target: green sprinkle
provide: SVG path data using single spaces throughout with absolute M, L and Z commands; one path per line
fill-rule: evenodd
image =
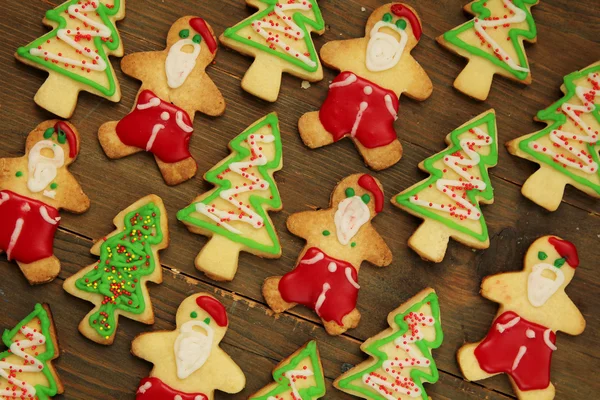
M 203 322 L 208 325 L 209 325 L 211 320 L 210 319 L 208 316 L 207 318 L 205 318 Z
M 54 182 L 50 185 L 50 188 L 54 190 L 55 189 L 58 187 L 58 184 Z
M 325 236 L 329 236 L 330 235 L 330 231 L 326 230 L 325 230 L 321 233 Z
M 548 255 L 544 252 L 540 251 L 539 253 L 538 251 L 538 257 L 540 260 L 544 260 L 547 259 Z
M 361 197 L 362 201 L 366 204 L 368 204 L 370 202 L 371 198 L 368 194 L 363 194 Z
M 356 247 L 356 242 L 352 242 L 351 245 L 352 248 Z
M 43 135 L 44 138 L 47 139 L 48 139 L 54 134 L 55 130 L 53 127 L 51 128 L 46 129 Z
M 190 317 L 195 319 L 195 317 L 196 319 L 198 315 L 197 312 L 193 311 L 192 313 L 191 311 Z
M 406 26 L 407 26 L 407 22 L 403 19 L 400 19 L 396 21 L 396 25 L 399 29 L 404 30 L 405 30 Z
M 17 171 L 15 175 L 17 177 L 21 177 L 23 174 L 23 172 L 21 171 Z
M 382 19 L 385 22 L 389 23 L 393 20 L 393 16 L 389 13 L 385 13 Z
M 200 44 L 202 40 L 202 39 L 201 35 L 197 34 L 193 37 L 192 41 L 195 43 Z
M 346 197 L 351 197 L 355 196 L 355 190 L 352 188 L 347 188 L 345 191 Z
M 188 38 L 190 33 L 189 29 L 184 29 L 180 31 L 179 34 L 180 37 L 186 39 L 184 38 Z
M 565 258 L 559 258 L 561 259 L 557 259 L 554 263 L 554 265 L 556 268 L 560 268 L 565 264 L 566 260 Z

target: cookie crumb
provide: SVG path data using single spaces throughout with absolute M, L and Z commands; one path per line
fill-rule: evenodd
M 310 82 L 309 82 L 305 80 L 304 79 L 301 83 L 301 88 L 303 89 L 307 89 L 311 87 L 311 86 Z
M 361 7 L 361 11 L 364 12 L 366 11 L 366 8 L 365 7 Z

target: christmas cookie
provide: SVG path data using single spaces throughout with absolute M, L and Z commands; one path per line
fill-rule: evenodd
M 34 97 L 36 104 L 63 118 L 70 118 L 75 110 L 79 92 L 86 91 L 115 102 L 121 101 L 120 87 L 108 56 L 122 57 L 123 53 L 123 45 L 115 23 L 125 17 L 125 0 L 69 0 L 52 10 L 47 11 L 43 23 L 53 30 L 25 46 L 19 48 L 15 55 L 18 60 L 33 67 L 47 71 L 50 75 Z
M 224 45 L 244 54 L 254 57 L 254 61 L 246 73 L 241 84 L 244 90 L 266 101 L 276 102 L 281 84 L 282 73 L 286 72 L 306 81 L 315 82 L 323 79 L 323 70 L 312 40 L 311 33 L 324 34 L 325 25 L 316 0 L 246 0 L 247 5 L 258 8 L 258 12 L 234 26 L 225 30 L 219 39 Z
M 577 251 L 573 244 L 554 236 L 545 236 L 536 240 L 530 247 L 525 256 L 523 271 L 506 273 L 490 276 L 483 280 L 480 293 L 486 298 L 500 304 L 496 318 L 487 336 L 480 342 L 466 345 L 460 348 L 457 355 L 459 365 L 466 379 L 472 381 L 481 380 L 502 373 L 507 373 L 518 398 L 522 400 L 552 400 L 556 391 L 550 380 L 550 368 L 552 355 L 556 349 L 556 332 L 561 331 L 571 335 L 580 335 L 585 327 L 585 321 L 581 313 L 565 292 L 565 288 L 570 282 L 579 263 Z
M 528 178 L 522 188 L 523 195 L 550 211 L 555 211 L 560 204 L 566 184 L 571 185 L 593 197 L 600 198 L 600 160 L 599 156 L 600 146 L 600 61 L 578 71 L 574 72 L 564 77 L 564 84 L 561 89 L 565 95 L 545 110 L 540 111 L 535 119 L 546 122 L 547 127 L 541 131 L 520 137 L 507 143 L 508 150 L 511 154 L 539 163 L 540 169 Z
M 123 58 L 121 65 L 123 72 L 141 81 L 142 84 L 132 111 L 120 121 L 113 121 L 103 124 L 100 128 L 98 134 L 102 147 L 109 158 L 121 158 L 137 152 L 146 151 L 153 154 L 165 182 L 170 185 L 176 185 L 193 177 L 197 170 L 197 165 L 189 150 L 189 144 L 193 131 L 193 121 L 195 113 L 199 112 L 212 116 L 222 115 L 225 109 L 225 101 L 215 84 L 205 72 L 206 67 L 214 60 L 217 50 L 216 39 L 211 28 L 202 18 L 187 16 L 176 21 L 170 29 L 167 38 L 167 48 L 161 51 L 134 53 Z
M 377 8 L 368 19 L 366 27 L 366 37 L 327 43 L 321 50 L 321 58 L 327 66 L 343 71 L 330 83 L 328 95 L 319 112 L 306 113 L 299 121 L 299 130 L 303 142 L 311 148 L 318 148 L 348 137 L 352 140 L 368 166 L 378 171 L 387 168 L 398 162 L 402 155 L 402 148 L 394 128 L 394 123 L 398 117 L 399 98 L 403 93 L 416 100 L 425 100 L 432 94 L 432 83 L 423 69 L 410 53 L 418 43 L 422 33 L 422 26 L 419 18 L 411 7 L 398 3 L 390 3 Z
M 493 190 L 487 168 L 495 166 L 498 159 L 498 147 L 495 114 L 494 110 L 489 110 L 471 120 L 452 132 L 446 137 L 447 149 L 428 158 L 418 165 L 421 170 L 428 172 L 431 176 L 398 194 L 392 201 L 393 204 L 424 220 L 421 225 L 408 241 L 409 246 L 425 260 L 441 262 L 445 255 L 450 238 L 475 249 L 484 249 L 489 247 L 489 237 L 486 223 L 478 203 L 493 204 Z
M 194 261 L 197 268 L 211 278 L 220 281 L 232 281 L 238 268 L 238 259 L 240 251 L 246 251 L 265 258 L 278 258 L 282 255 L 278 236 L 267 212 L 272 210 L 277 211 L 282 210 L 282 204 L 278 189 L 272 175 L 283 166 L 281 138 L 277 115 L 273 113 L 256 122 L 229 143 L 231 154 L 206 173 L 203 178 L 217 187 L 199 196 L 188 206 L 178 212 L 177 218 L 184 223 L 191 232 L 211 237 Z
M 290 232 L 306 240 L 306 244 L 298 259 L 296 268 L 282 277 L 269 277 L 263 285 L 263 295 L 271 309 L 278 313 L 285 311 L 299 304 L 313 309 L 322 320 L 327 332 L 332 335 L 339 335 L 357 326 L 360 319 L 360 314 L 356 307 L 359 288 L 358 273 L 363 260 L 378 266 L 388 266 L 392 260 L 391 251 L 370 222 L 383 209 L 384 197 L 380 183 L 369 175 L 354 174 L 344 179 L 337 186 L 332 195 L 329 209 L 302 212 L 291 215 L 286 222 Z
M 161 331 L 141 334 L 134 339 L 131 350 L 134 355 L 154 364 L 149 376 L 141 380 L 135 400 L 213 400 L 215 390 L 231 393 L 239 393 L 245 386 L 245 375 L 237 364 L 219 346 L 228 328 L 228 318 L 224 306 L 210 294 L 200 293 L 186 298 L 178 308 L 176 317 L 177 331 Z
M 416 398 L 424 400 L 430 399 L 424 389 L 423 382 L 434 383 L 439 379 L 439 373 L 432 355 L 432 350 L 442 346 L 443 336 L 438 298 L 433 289 L 428 288 L 419 293 L 389 314 L 387 319 L 390 328 L 369 339 L 361 345 L 362 351 L 370 355 L 370 359 L 356 366 L 343 374 L 334 381 L 334 386 L 340 390 L 355 396 L 367 399 L 407 400 Z
M 299 349 L 293 354 L 277 365 L 273 371 L 273 376 L 274 382 L 263 388 L 251 396 L 248 400 L 315 400 L 323 397 L 326 392 L 323 371 L 316 340 L 312 340 Z
M 532 82 L 530 70 L 524 48 L 524 40 L 533 43 L 537 41 L 537 29 L 530 10 L 540 0 L 476 0 L 465 6 L 463 10 L 476 17 L 436 38 L 439 44 L 469 60 L 467 65 L 459 75 L 454 82 L 454 88 L 478 100 L 486 100 L 492 84 L 493 76 L 497 74 L 527 84 Z
M 2 339 L 4 345 L 8 347 L 7 351 L 0 353 L 0 399 L 47 399 L 64 392 L 63 386 L 51 362 L 58 358 L 60 354 L 55 326 L 54 325 L 50 308 L 47 304 L 36 304 L 33 312 L 21 321 L 11 330 L 5 330 Z
M 146 282 L 162 283 L 162 270 L 157 251 L 167 248 L 169 241 L 169 235 L 166 210 L 160 197 L 150 194 L 134 203 L 118 214 L 113 220 L 116 230 L 96 242 L 91 250 L 92 254 L 99 256 L 99 261 L 87 267 L 65 280 L 63 287 L 70 294 L 93 303 L 96 307 L 79 323 L 79 331 L 90 340 L 100 344 L 109 345 L 113 343 L 116 333 L 119 315 L 147 324 L 154 324 L 154 314 Z
M 30 284 L 38 284 L 52 281 L 60 273 L 60 261 L 54 256 L 53 249 L 54 237 L 60 221 L 59 208 L 75 213 L 83 213 L 89 208 L 90 202 L 74 176 L 68 170 L 68 166 L 75 161 L 79 151 L 80 141 L 78 131 L 69 123 L 57 120 L 51 120 L 40 123 L 27 137 L 25 157 L 0 159 L 0 252 L 5 252 L 9 260 L 15 260 Z

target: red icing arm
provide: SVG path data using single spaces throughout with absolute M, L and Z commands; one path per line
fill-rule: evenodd
M 549 243 L 554 247 L 561 257 L 564 257 L 569 265 L 574 268 L 577 268 L 579 264 L 579 260 L 577 250 L 575 246 L 571 242 L 554 237 L 549 237 Z
M 217 300 L 211 297 L 207 296 L 201 296 L 196 299 L 197 305 L 208 313 L 214 320 L 219 326 L 224 327 L 228 325 L 228 319 L 227 315 L 226 310 L 222 304 Z
M 213 35 L 206 23 L 202 18 L 197 17 L 190 20 L 190 26 L 201 35 L 205 42 L 210 52 L 214 54 L 217 48 L 217 44 Z
M 372 193 L 374 197 L 375 203 L 375 209 L 377 213 L 381 212 L 383 210 L 384 198 L 383 194 L 377 183 L 373 177 L 367 174 L 364 174 L 359 178 L 358 183 L 362 188 Z
M 411 26 L 414 35 L 418 42 L 422 34 L 422 29 L 419 21 L 416 15 L 407 7 L 401 4 L 394 4 L 391 8 L 392 13 L 398 17 L 402 17 L 406 18 L 409 22 Z

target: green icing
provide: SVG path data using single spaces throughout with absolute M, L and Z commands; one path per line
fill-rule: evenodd
M 539 132 L 528 137 L 519 143 L 519 149 L 542 163 L 550 166 L 580 184 L 588 187 L 600 195 L 600 184 L 594 182 L 584 176 L 574 173 L 570 167 L 554 161 L 551 156 L 534 150 L 529 147 L 530 143 L 550 134 L 553 130 L 557 129 L 566 123 L 569 118 L 563 112 L 559 111 L 564 103 L 569 102 L 572 98 L 576 96 L 577 81 L 587 79 L 588 74 L 600 73 L 600 64 L 582 70 L 571 73 L 564 78 L 565 95 L 559 100 L 544 110 L 538 112 L 537 119 L 548 123 L 547 127 Z M 600 140 L 595 143 L 587 143 L 587 151 L 592 157 L 594 162 L 600 165 Z M 589 112 L 600 125 L 600 102 L 595 102 L 595 109 Z M 595 175 L 600 176 L 600 168 L 598 168 Z M 588 174 L 593 177 L 593 174 Z
M 559 258 L 554 262 L 554 266 L 557 268 L 560 268 L 565 264 L 566 260 L 565 258 Z
M 198 315 L 197 312 L 193 311 L 192 313 L 191 311 L 190 317 L 193 319 L 197 318 Z
M 431 174 L 430 178 L 423 181 L 414 187 L 398 195 L 394 200 L 399 204 L 420 214 L 424 217 L 430 218 L 444 224 L 450 228 L 468 235 L 482 242 L 486 241 L 488 237 L 488 232 L 484 216 L 478 204 L 477 196 L 489 201 L 493 200 L 493 188 L 486 167 L 496 165 L 498 158 L 497 145 L 497 136 L 494 113 L 488 112 L 482 117 L 468 124 L 453 131 L 450 135 L 452 146 L 444 151 L 426 159 L 424 163 L 425 169 Z M 490 147 L 490 155 L 480 155 L 480 162 L 478 166 L 481 174 L 481 179 L 486 185 L 486 189 L 482 191 L 475 189 L 467 190 L 467 199 L 482 213 L 479 220 L 481 232 L 474 231 L 463 225 L 455 218 L 446 213 L 438 212 L 432 209 L 411 202 L 410 198 L 418 194 L 444 177 L 444 172 L 433 165 L 447 156 L 462 150 L 460 144 L 460 136 L 469 130 L 485 124 L 487 128 L 487 133 L 494 143 Z
M 209 317 L 208 317 L 206 318 L 205 318 L 203 322 L 208 325 L 209 325 L 211 321 Z
M 41 333 L 46 337 L 45 350 L 43 353 L 36 355 L 36 358 L 42 363 L 43 367 L 41 371 L 48 381 L 48 386 L 42 385 L 35 385 L 36 394 L 36 398 L 40 400 L 47 400 L 56 395 L 58 390 L 58 385 L 48 365 L 50 361 L 54 358 L 57 351 L 54 346 L 51 331 L 51 322 L 50 317 L 47 312 L 41 304 L 36 304 L 33 312 L 23 319 L 11 330 L 5 330 L 2 336 L 2 340 L 6 347 L 10 348 L 14 338 L 19 332 L 22 326 L 26 325 L 36 318 L 38 318 L 40 322 Z M 8 350 L 0 354 L 0 361 L 13 354 Z
M 179 32 L 179 37 L 184 39 L 189 37 L 190 31 L 189 29 L 184 29 Z
M 326 230 L 325 230 L 321 233 L 325 236 L 329 236 L 330 235 L 330 231 Z
M 538 258 L 543 261 L 543 260 L 547 259 L 548 255 L 544 252 L 540 251 L 539 253 L 538 251 Z
M 56 189 L 58 186 L 58 184 L 54 182 L 52 184 L 51 182 L 50 188 L 52 189 Z
M 23 176 L 23 172 L 21 171 L 17 171 L 15 175 L 16 177 L 20 177 Z
M 366 194 L 363 194 L 361 197 L 362 201 L 366 204 L 368 204 L 369 203 L 371 199 L 370 195 Z
M 314 400 L 323 397 L 326 391 L 322 368 L 321 367 L 317 349 L 317 342 L 312 340 L 296 355 L 287 363 L 273 371 L 273 378 L 277 385 L 274 389 L 263 395 L 250 397 L 249 400 L 267 400 L 273 397 L 279 396 L 282 394 L 291 392 L 290 385 L 290 381 L 285 375 L 286 372 L 298 369 L 301 362 L 308 358 L 314 374 L 313 376 L 316 382 L 316 385 L 299 389 L 298 391 L 302 400 Z
M 352 248 L 356 247 L 357 243 L 356 245 L 356 242 L 352 242 L 351 245 Z
M 355 191 L 354 189 L 349 187 L 349 188 L 346 189 L 345 192 L 346 197 L 353 197 L 355 195 Z
M 264 208 L 280 209 L 282 204 L 280 195 L 275 182 L 269 174 L 269 171 L 278 168 L 282 162 L 282 149 L 278 118 L 275 113 L 271 113 L 239 135 L 229 143 L 232 153 L 225 161 L 214 167 L 205 174 L 205 180 L 218 187 L 200 202 L 206 205 L 212 204 L 213 200 L 219 198 L 222 191 L 230 189 L 232 185 L 231 181 L 222 179 L 218 176 L 227 171 L 232 163 L 248 160 L 252 155 L 251 150 L 243 145 L 248 137 L 268 125 L 274 138 L 275 153 L 273 159 L 264 165 L 256 167 L 262 179 L 268 182 L 271 198 L 254 195 L 249 196 L 249 204 L 252 208 L 264 221 L 264 226 L 272 243 L 266 244 L 257 241 L 252 236 L 245 236 L 230 231 L 211 220 L 202 219 L 203 216 L 196 211 L 196 203 L 191 204 L 177 213 L 177 219 L 187 224 L 209 230 L 228 239 L 264 253 L 273 254 L 280 254 L 281 248 L 276 232 Z
M 459 36 L 466 31 L 475 29 L 474 24 L 474 19 L 450 31 L 446 32 L 443 36 L 446 41 L 474 55 L 485 59 L 497 66 L 506 70 L 520 80 L 525 80 L 530 73 L 527 71 L 518 71 L 509 66 L 506 62 L 502 61 L 490 52 L 485 51 L 481 46 L 468 44 L 462 40 Z M 535 5 L 540 0 L 512 0 L 513 5 L 525 12 L 526 16 L 525 22 L 528 24 L 528 30 L 520 29 L 510 29 L 508 35 L 515 49 L 518 60 L 517 64 L 522 67 L 528 68 L 527 58 L 520 42 L 521 38 L 529 40 L 534 40 L 537 35 L 537 29 L 532 14 L 527 6 Z M 491 0 L 478 0 L 473 3 L 471 7 L 477 18 L 482 19 L 497 16 L 492 16 L 491 11 L 486 7 L 486 3 Z M 504 12 L 507 12 L 504 7 Z M 503 18 L 503 15 L 498 16 Z
M 102 244 L 100 250 L 100 260 L 96 267 L 80 278 L 76 280 L 75 285 L 79 290 L 103 296 L 103 300 L 99 307 L 98 311 L 92 314 L 89 319 L 90 326 L 95 329 L 100 336 L 107 338 L 115 334 L 116 320 L 115 315 L 118 310 L 138 315 L 144 312 L 146 306 L 142 278 L 152 274 L 157 266 L 152 246 L 160 244 L 163 240 L 160 209 L 153 203 L 149 203 L 127 214 L 123 221 L 123 231 L 107 238 Z
M 429 293 L 422 301 L 415 304 L 404 312 L 399 314 L 394 317 L 394 324 L 398 327 L 398 331 L 380 339 L 372 342 L 363 350 L 368 354 L 374 357 L 376 361 L 373 365 L 363 370 L 353 372 L 356 368 L 349 371 L 347 376 L 337 382 L 338 386 L 342 389 L 348 391 L 356 392 L 366 399 L 381 400 L 388 400 L 373 389 L 364 385 L 362 379 L 364 375 L 383 369 L 383 363 L 388 359 L 388 355 L 381 348 L 401 337 L 409 331 L 409 327 L 404 318 L 412 312 L 417 313 L 422 312 L 421 309 L 429 303 L 431 310 L 431 315 L 434 319 L 435 338 L 431 341 L 423 340 L 416 341 L 413 345 L 417 347 L 424 357 L 430 361 L 429 372 L 415 368 L 410 371 L 410 376 L 422 395 L 418 397 L 424 400 L 429 399 L 423 385 L 423 381 L 434 384 L 439 378 L 439 373 L 437 369 L 435 361 L 431 353 L 431 349 L 436 349 L 440 347 L 443 341 L 443 333 L 441 325 L 439 303 L 436 293 Z
M 304 40 L 309 54 L 308 56 L 316 65 L 310 66 L 286 52 L 272 49 L 268 45 L 256 42 L 248 38 L 247 35 L 242 36 L 239 31 L 250 26 L 254 21 L 261 21 L 269 17 L 269 14 L 274 13 L 275 8 L 279 2 L 278 0 L 259 0 L 268 6 L 264 10 L 255 14 L 234 26 L 225 30 L 224 36 L 248 46 L 255 48 L 268 53 L 305 70 L 309 72 L 314 72 L 318 70 L 319 64 L 319 59 L 310 34 L 305 25 L 309 25 L 317 31 L 321 31 L 325 28 L 324 21 L 320 10 L 316 0 L 307 0 L 312 7 L 310 12 L 314 15 L 312 19 L 298 11 L 293 14 L 293 20 L 304 33 Z M 283 36 L 285 34 L 279 33 Z
M 42 57 L 30 54 L 30 50 L 43 44 L 47 41 L 56 38 L 59 29 L 65 29 L 67 26 L 66 13 L 69 6 L 80 4 L 81 0 L 71 0 L 66 2 L 54 9 L 46 12 L 45 19 L 58 25 L 56 28 L 26 46 L 17 49 L 17 54 L 21 57 L 40 65 L 51 71 L 59 73 L 96 90 L 108 97 L 112 96 L 116 91 L 116 80 L 107 55 L 104 49 L 104 46 L 113 51 L 119 48 L 120 42 L 120 38 L 115 26 L 109 19 L 119 13 L 121 6 L 121 0 L 114 0 L 112 8 L 109 8 L 101 1 L 96 11 L 100 17 L 103 24 L 107 26 L 111 33 L 112 42 L 108 41 L 103 41 L 101 37 L 94 37 L 93 41 L 99 55 L 106 63 L 107 67 L 104 72 L 108 80 L 108 87 L 101 85 L 95 81 L 73 72 L 67 68 L 63 68 L 64 64 L 60 63 L 56 64 L 50 60 L 46 60 Z

